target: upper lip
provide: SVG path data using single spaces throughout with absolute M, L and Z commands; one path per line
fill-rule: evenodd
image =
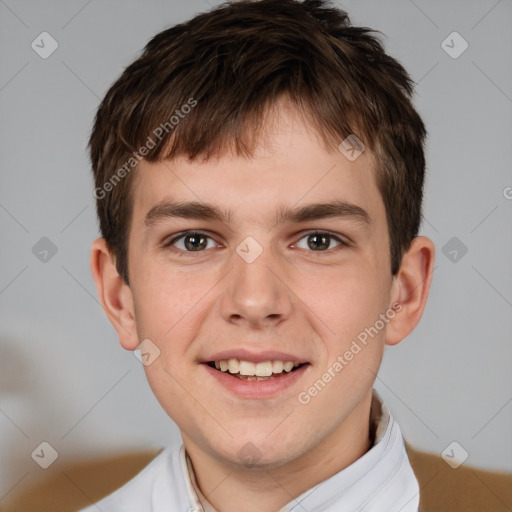
M 245 349 L 241 348 L 239 349 L 232 349 L 226 350 L 213 354 L 206 359 L 201 361 L 201 362 L 205 363 L 224 360 L 235 359 L 256 363 L 270 361 L 282 361 L 286 362 L 289 361 L 300 364 L 309 362 L 307 360 L 292 354 L 274 350 L 260 351 L 256 353 Z

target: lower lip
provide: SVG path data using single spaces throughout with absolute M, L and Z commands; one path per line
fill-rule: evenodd
M 215 369 L 206 364 L 203 364 L 206 370 L 223 386 L 229 391 L 234 394 L 244 398 L 255 399 L 264 399 L 272 396 L 292 386 L 300 380 L 310 366 L 309 364 L 304 364 L 295 370 L 277 377 L 267 380 L 257 381 L 259 380 L 245 380 L 230 376 L 227 372 L 223 372 Z

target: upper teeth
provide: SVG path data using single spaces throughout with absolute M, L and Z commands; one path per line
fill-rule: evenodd
M 284 371 L 289 372 L 295 367 L 299 366 L 299 363 L 278 361 L 269 361 L 261 362 L 256 364 L 249 361 L 245 361 L 236 359 L 225 360 L 215 361 L 215 365 L 216 369 L 234 374 L 240 373 L 241 375 L 252 376 L 256 375 L 261 377 L 270 376 L 274 373 L 280 374 Z

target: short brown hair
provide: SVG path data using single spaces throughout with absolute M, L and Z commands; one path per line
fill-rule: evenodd
M 161 32 L 149 41 L 141 56 L 130 65 L 108 91 L 98 110 L 89 143 L 101 233 L 115 258 L 118 272 L 128 284 L 127 252 L 132 206 L 133 169 L 142 157 L 151 162 L 183 155 L 192 160 L 198 157 L 206 159 L 230 148 L 240 155 L 251 156 L 265 112 L 281 98 L 288 98 L 312 125 L 331 149 L 353 133 L 373 152 L 376 164 L 376 179 L 386 210 L 389 233 L 392 275 L 398 271 L 403 253 L 417 234 L 420 225 L 425 165 L 424 152 L 425 126 L 411 103 L 413 81 L 397 61 L 386 54 L 374 31 L 368 28 L 352 26 L 346 12 L 330 7 L 325 0 L 242 0 L 225 4 Z

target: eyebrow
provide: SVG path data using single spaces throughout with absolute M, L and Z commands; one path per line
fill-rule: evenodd
M 227 224 L 231 218 L 231 212 L 222 209 L 214 205 L 200 202 L 184 202 L 162 201 L 153 206 L 148 212 L 145 217 L 145 226 L 151 227 L 160 221 L 170 218 L 179 218 L 205 220 L 216 220 Z
M 293 208 L 285 207 L 278 208 L 275 223 L 280 224 L 289 222 L 296 223 L 329 218 L 350 219 L 360 222 L 364 225 L 371 226 L 372 221 L 368 213 L 362 208 L 356 205 L 342 201 L 333 201 L 325 203 L 315 203 Z M 232 211 L 222 209 L 215 205 L 199 202 L 184 202 L 162 201 L 153 206 L 146 215 L 144 223 L 149 228 L 161 221 L 171 218 L 176 218 L 219 221 L 223 223 L 229 223 L 232 218 Z

